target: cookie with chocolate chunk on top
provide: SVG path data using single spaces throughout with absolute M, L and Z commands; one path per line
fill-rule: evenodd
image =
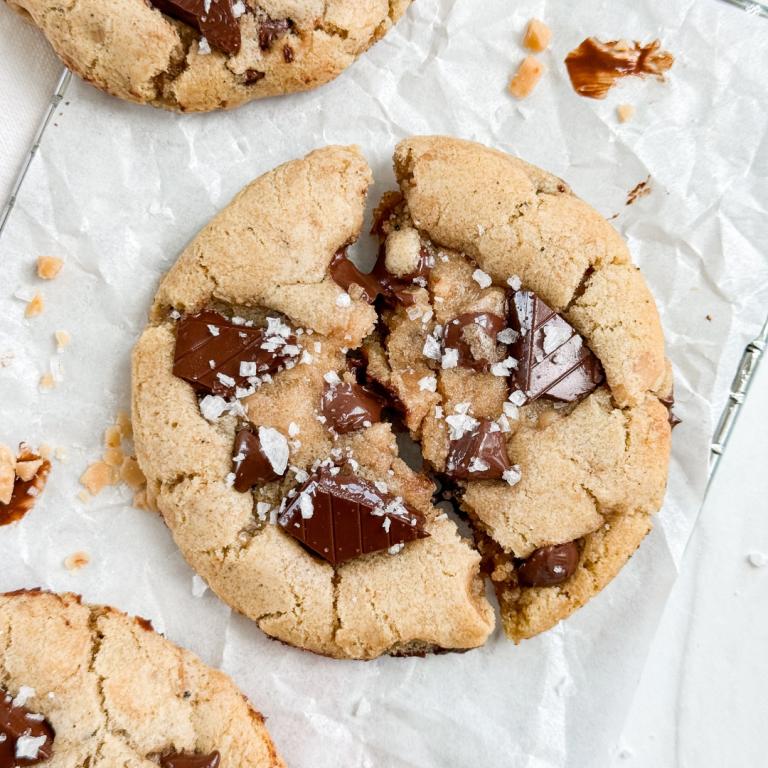
M 335 0 L 325 3 L 272 0 L 264 5 L 248 0 L 80 0 L 76 3 L 56 3 L 51 0 L 6 0 L 9 7 L 41 30 L 65 65 L 81 78 L 122 99 L 182 113 L 232 109 L 255 99 L 313 89 L 331 81 L 392 29 L 410 5 L 411 0 L 360 3 L 353 0 Z
M 264 719 L 226 675 L 202 663 L 197 657 L 156 633 L 148 620 L 130 617 L 111 607 L 85 604 L 77 594 L 22 590 L 0 595 L 0 667 L 4 672 L 0 688 L 0 763 L 4 768 L 18 765 L 79 766 L 92 764 L 165 766 L 171 768 L 284 768 L 284 764 L 266 728 Z
M 394 156 L 400 191 L 388 194 L 375 215 L 374 231 L 385 253 L 415 238 L 434 258 L 425 284 L 410 289 L 411 303 L 379 303 L 386 331 L 369 343 L 368 379 L 385 383 L 400 404 L 401 416 L 434 472 L 442 478 L 468 516 L 500 602 L 504 629 L 515 642 L 542 632 L 580 607 L 615 575 L 651 527 L 650 517 L 662 506 L 670 452 L 669 395 L 672 385 L 658 312 L 644 280 L 616 231 L 590 206 L 575 196 L 563 181 L 523 161 L 472 142 L 425 135 L 400 141 Z M 411 382 L 432 380 L 428 391 Z
M 425 474 L 411 470 L 400 458 L 391 422 L 397 407 L 385 385 L 365 379 L 366 347 L 378 323 L 378 305 L 419 307 L 415 292 L 423 291 L 434 256 L 416 234 L 408 234 L 382 253 L 377 269 L 365 278 L 346 252 L 361 232 L 370 170 L 356 147 L 326 147 L 265 174 L 242 191 L 192 242 L 161 282 L 149 319 L 133 355 L 133 426 L 138 461 L 147 477 L 147 498 L 162 514 L 184 556 L 223 601 L 255 621 L 264 632 L 288 644 L 330 657 L 364 659 L 481 647 L 494 628 L 494 613 L 486 597 L 478 550 L 432 502 L 434 484 Z

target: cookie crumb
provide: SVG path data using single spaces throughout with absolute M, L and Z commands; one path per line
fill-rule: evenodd
M 631 118 L 632 118 L 636 111 L 636 107 L 632 105 L 619 105 L 617 109 L 619 120 L 622 122 L 627 122 Z
M 90 495 L 87 490 L 83 490 L 77 496 L 80 501 L 85 504 L 86 502 L 87 504 L 90 499 Z
M 57 460 L 61 463 L 67 463 L 68 460 L 67 456 L 66 449 L 58 446 L 55 450 L 55 456 Z
M 515 75 L 512 79 L 509 86 L 509 91 L 515 96 L 520 99 L 525 99 L 531 94 L 547 67 L 537 60 L 535 56 L 529 54 L 523 62 Z
M 14 452 L 5 445 L 0 444 L 0 503 L 6 505 L 10 503 L 13 494 L 16 472 L 16 458 Z
M 32 479 L 43 464 L 42 458 L 35 460 L 17 461 L 15 471 L 17 477 L 23 482 L 27 482 Z
M 106 429 L 105 434 L 105 441 L 108 447 L 112 448 L 119 447 L 122 441 L 122 433 L 118 426 L 113 426 Z
M 57 343 L 57 348 L 60 350 L 66 347 L 70 342 L 71 338 L 67 332 L 61 331 L 56 331 L 55 336 Z
M 113 448 L 109 448 L 103 455 L 103 461 L 110 466 L 115 467 L 120 466 L 123 462 L 125 456 L 122 450 L 118 446 Z
M 39 256 L 37 261 L 38 265 L 38 274 L 40 278 L 51 280 L 57 277 L 64 264 L 64 260 L 60 257 L 46 256 Z
M 552 34 L 552 30 L 545 24 L 533 17 L 528 26 L 523 43 L 524 47 L 535 53 L 541 53 L 548 47 Z
M 30 318 L 38 316 L 43 312 L 45 305 L 44 297 L 41 291 L 37 291 L 32 299 L 28 304 L 25 311 L 25 317 Z
M 67 557 L 64 561 L 64 567 L 66 568 L 74 575 L 90 562 L 90 555 L 82 550 Z
M 146 484 L 146 477 L 140 468 L 136 457 L 131 456 L 124 459 L 120 468 L 120 479 L 128 485 L 132 490 L 137 491 Z
M 98 495 L 106 486 L 115 484 L 116 480 L 113 472 L 113 468 L 103 461 L 91 463 L 78 481 L 85 486 L 92 495 Z

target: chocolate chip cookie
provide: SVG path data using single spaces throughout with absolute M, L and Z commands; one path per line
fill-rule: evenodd
M 399 143 L 394 158 L 400 191 L 387 194 L 376 212 L 374 231 L 381 243 L 379 259 L 372 275 L 359 275 L 341 253 L 333 266 L 337 282 L 353 294 L 375 299 L 383 323 L 362 344 L 361 381 L 390 401 L 420 446 L 429 465 L 469 519 L 499 600 L 506 634 L 516 641 L 541 633 L 583 605 L 613 578 L 652 527 L 650 518 L 663 503 L 670 449 L 672 381 L 658 312 L 645 282 L 616 231 L 561 180 L 522 161 L 474 143 L 441 137 L 416 137 Z
M 44 33 L 66 66 L 85 80 L 122 99 L 179 112 L 199 112 L 234 108 L 254 99 L 317 88 L 335 78 L 374 43 L 383 37 L 403 14 L 412 0 L 377 0 L 361 3 L 350 0 L 295 2 L 288 0 L 165 0 L 86 0 L 63 4 L 45 0 L 6 0 L 7 4 Z
M 133 356 L 133 425 L 138 460 L 147 477 L 147 498 L 161 513 L 188 562 L 226 603 L 254 620 L 263 631 L 285 643 L 336 658 L 372 659 L 382 654 L 405 655 L 480 647 L 494 628 L 494 612 L 486 599 L 479 552 L 442 510 L 432 505 L 434 484 L 425 474 L 413 471 L 400 458 L 385 396 L 364 381 L 363 343 L 378 328 L 378 313 L 364 285 L 341 286 L 336 279 L 345 247 L 360 235 L 371 172 L 357 148 L 330 146 L 279 167 L 248 185 L 192 242 L 162 281 L 149 318 Z M 385 289 L 396 295 L 406 283 L 392 278 Z
M 278 768 L 285 766 L 264 726 L 264 718 L 254 709 L 226 675 L 203 664 L 190 652 L 180 649 L 155 632 L 147 620 L 129 617 L 110 607 L 84 604 L 78 595 L 25 590 L 0 596 L 0 767 L 43 764 L 50 766 L 123 765 L 174 768 L 231 768 L 243 766 Z

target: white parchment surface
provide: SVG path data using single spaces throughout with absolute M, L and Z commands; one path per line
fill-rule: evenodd
M 69 462 L 56 462 L 41 502 L 21 523 L 0 529 L 0 591 L 33 586 L 82 592 L 86 599 L 142 615 L 173 640 L 227 671 L 266 717 L 279 748 L 292 768 L 479 766 L 602 766 L 609 762 L 649 645 L 705 491 L 709 440 L 742 349 L 759 330 L 768 308 L 768 22 L 710 0 L 581 0 L 575 1 L 417 0 L 396 28 L 336 81 L 314 92 L 253 103 L 231 113 L 179 116 L 120 102 L 74 79 L 32 166 L 0 244 L 0 442 L 65 446 Z M 685 421 L 675 430 L 667 500 L 651 534 L 614 582 L 585 608 L 550 632 L 515 647 L 497 631 L 485 648 L 462 655 L 355 662 L 319 658 L 269 640 L 249 620 L 234 614 L 209 591 L 195 598 L 192 574 L 159 517 L 132 508 L 130 494 L 111 487 L 85 505 L 77 499 L 79 475 L 104 452 L 103 433 L 119 410 L 129 410 L 129 359 L 160 278 L 195 234 L 248 182 L 279 164 L 328 143 L 359 143 L 375 174 L 368 211 L 395 182 L 390 162 L 395 143 L 410 134 L 442 133 L 472 139 L 515 154 L 564 178 L 620 230 L 659 304 L 676 378 L 677 412 Z M 573 93 L 562 62 L 569 51 L 589 36 L 660 41 L 677 58 L 666 82 L 624 81 L 602 103 Z M 519 103 L 505 91 L 509 78 L 526 54 L 520 42 L 531 15 L 553 28 L 552 45 L 541 57 L 548 70 L 531 98 Z M 67 263 L 56 282 L 36 278 L 35 261 L 39 254 L 63 256 Z M 24 320 L 24 302 L 13 295 L 42 288 L 48 307 L 39 318 Z M 37 388 L 52 359 L 64 365 L 64 381 L 53 391 Z M 64 557 L 80 549 L 91 554 L 91 563 L 76 577 L 63 568 Z M 650 194 L 627 207 L 627 193 L 650 176 Z M 636 104 L 638 113 L 625 125 L 617 121 L 616 106 Z M 72 334 L 72 345 L 57 353 L 53 333 L 60 329 Z M 374 245 L 364 235 L 356 250 L 363 261 L 374 254 Z

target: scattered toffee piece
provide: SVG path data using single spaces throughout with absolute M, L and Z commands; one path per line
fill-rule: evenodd
M 12 497 L 7 505 L 0 503 L 0 526 L 4 526 L 21 519 L 32 509 L 45 488 L 51 465 L 49 459 L 42 459 L 42 463 L 34 476 L 27 481 L 23 481 L 17 476 L 14 484 Z M 17 462 L 36 461 L 42 458 L 22 443 Z
M 502 479 L 503 473 L 511 468 L 506 449 L 505 435 L 492 420 L 484 419 L 474 431 L 465 433 L 460 439 L 451 441 L 446 462 L 446 475 L 453 478 L 465 480 Z
M 492 360 L 484 358 L 477 359 L 473 354 L 470 346 L 464 338 L 464 330 L 467 326 L 476 325 L 484 331 L 495 347 L 497 334 L 504 328 L 504 320 L 495 314 L 487 312 L 469 312 L 461 315 L 445 324 L 443 334 L 444 348 L 458 349 L 458 365 L 486 373 L 490 368 Z
M 673 428 L 683 421 L 678 416 L 673 413 L 672 409 L 674 406 L 674 393 L 673 391 L 665 398 L 659 398 L 659 402 L 667 408 L 668 412 L 668 418 L 671 429 Z
M 339 434 L 345 434 L 381 421 L 382 401 L 375 393 L 357 384 L 338 383 L 325 385 L 321 397 L 321 409 L 329 427 Z
M 526 404 L 543 397 L 571 403 L 596 388 L 605 378 L 599 360 L 589 349 L 580 335 L 559 315 L 554 312 L 534 293 L 526 291 L 517 291 L 510 300 L 509 325 L 520 334 L 509 350 L 518 361 L 518 368 L 513 370 L 510 378 L 513 391 L 520 390 L 526 395 Z
M 259 43 L 261 50 L 266 50 L 270 48 L 275 39 L 286 33 L 292 27 L 292 21 L 285 19 L 275 20 L 268 17 L 261 22 L 259 32 Z
M 319 555 L 334 565 L 350 559 L 430 536 L 423 528 L 426 521 L 424 515 L 400 499 L 380 490 L 372 483 L 354 475 L 333 475 L 327 470 L 322 470 L 302 485 L 278 521 L 285 531 Z
M 197 314 L 183 317 L 178 323 L 173 374 L 187 381 L 201 394 L 210 393 L 226 397 L 235 395 L 236 388 L 249 388 L 248 376 L 240 376 L 240 363 L 256 363 L 256 371 L 253 376 L 275 373 L 279 367 L 289 360 L 295 360 L 297 356 L 296 340 L 294 336 L 267 335 L 265 329 L 238 325 L 211 311 L 203 311 Z M 284 348 L 289 348 L 291 355 L 284 352 Z
M 160 765 L 164 768 L 218 768 L 220 761 L 220 754 L 217 750 L 207 755 L 200 755 L 192 753 L 174 753 L 161 758 Z
M 392 306 L 398 304 L 407 307 L 416 303 L 411 287 L 427 280 L 433 264 L 433 258 L 426 247 L 421 245 L 418 267 L 412 273 L 397 278 L 385 269 L 385 250 L 383 246 L 372 271 L 368 274 L 363 273 L 346 257 L 346 245 L 339 249 L 334 256 L 330 264 L 329 271 L 333 280 L 346 291 L 353 282 L 363 289 L 362 299 L 372 305 L 379 294 L 385 302 Z
M 580 553 L 576 540 L 564 544 L 548 546 L 537 550 L 521 563 L 517 571 L 520 582 L 525 586 L 540 587 L 552 586 L 563 582 L 572 576 L 578 566 Z
M 233 449 L 233 458 L 243 456 L 242 460 L 234 462 L 235 470 L 234 489 L 242 493 L 247 491 L 254 485 L 269 482 L 279 479 L 282 475 L 276 474 L 266 454 L 263 452 L 259 438 L 250 428 L 243 428 L 236 436 Z
M 588 38 L 577 48 L 571 51 L 566 58 L 565 62 L 574 90 L 582 96 L 597 99 L 604 99 L 611 88 L 621 78 L 628 76 L 638 76 L 642 78 L 649 74 L 663 80 L 663 73 L 670 69 L 674 62 L 674 57 L 667 52 L 659 50 L 660 46 L 659 39 L 643 47 L 637 41 L 633 44 L 626 41 L 611 41 L 604 44 L 595 38 Z
M 53 730 L 47 721 L 34 714 L 23 705 L 14 705 L 14 699 L 0 687 L 0 734 L 3 738 L 0 742 L 0 768 L 14 768 L 18 766 L 34 765 L 48 760 L 51 756 L 55 737 Z
M 151 0 L 152 4 L 162 12 L 179 20 L 195 29 L 206 38 L 208 42 L 230 56 L 237 55 L 241 47 L 241 34 L 238 20 L 235 16 L 233 8 L 234 0 Z

